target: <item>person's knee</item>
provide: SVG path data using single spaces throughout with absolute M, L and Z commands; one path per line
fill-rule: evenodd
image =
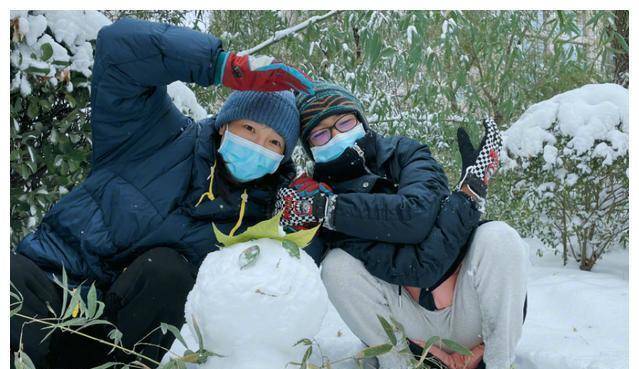
M 523 262 L 526 257 L 526 253 L 525 244 L 516 230 L 506 223 L 501 221 L 493 221 L 479 226 L 472 241 L 476 252 L 498 258 L 504 262 L 513 263 Z
M 326 287 L 329 292 L 338 288 L 344 288 L 351 284 L 349 280 L 356 277 L 358 270 L 363 267 L 361 262 L 343 250 L 341 249 L 333 249 L 328 252 L 321 265 L 321 277 Z
M 142 277 L 152 284 L 158 284 L 167 288 L 175 287 L 182 288 L 191 287 L 194 282 L 194 272 L 195 268 L 176 251 L 170 248 L 163 247 L 153 249 L 146 252 L 139 257 L 139 266 Z

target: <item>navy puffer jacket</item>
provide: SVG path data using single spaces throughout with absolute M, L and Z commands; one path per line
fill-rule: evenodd
M 367 173 L 350 179 L 330 182 L 337 196 L 332 223 L 334 231 L 322 230 L 321 237 L 310 246 L 309 253 L 317 259 L 327 248 L 340 247 L 356 258 L 360 259 L 371 274 L 389 283 L 430 289 L 436 286 L 458 258 L 479 221 L 480 214 L 463 194 L 456 192 L 451 194 L 446 176 L 442 168 L 432 156 L 427 146 L 416 141 L 402 137 L 382 137 L 370 131 L 358 143 L 368 145 L 364 151 Z
M 291 161 L 282 165 L 276 173 L 262 180 L 242 186 L 225 181 L 224 165 L 217 165 L 213 192 L 217 197 L 212 201 L 205 199 L 198 207 L 194 206 L 202 194 L 208 190 L 210 169 L 215 161 L 219 136 L 212 126 L 214 117 L 196 123 L 179 111 L 167 94 L 167 85 L 178 80 L 208 86 L 213 84 L 213 69 L 222 43 L 212 36 L 185 28 L 125 18 L 101 29 L 98 35 L 91 90 L 93 149 L 92 170 L 86 179 L 51 208 L 36 231 L 26 237 L 17 247 L 16 251 L 28 257 L 45 270 L 57 273 L 64 267 L 73 281 L 88 280 L 97 282 L 98 286 L 108 286 L 126 265 L 144 251 L 157 246 L 173 247 L 197 267 L 208 253 L 217 249 L 211 222 L 227 233 L 237 221 L 240 205 L 240 195 L 246 188 L 248 200 L 242 228 L 270 217 L 277 187 L 295 174 Z

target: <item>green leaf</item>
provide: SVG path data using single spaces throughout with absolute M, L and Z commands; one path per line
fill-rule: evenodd
M 226 247 L 230 246 L 235 244 L 263 238 L 268 238 L 281 241 L 288 240 L 292 242 L 301 248 L 307 246 L 315 235 L 320 225 L 313 228 L 283 235 L 280 232 L 280 222 L 282 211 L 273 217 L 247 228 L 246 231 L 238 235 L 230 236 L 224 234 L 214 224 L 212 225 L 216 240 Z
M 114 328 L 109 332 L 108 337 L 110 339 L 116 344 L 121 344 L 123 335 L 123 333 L 116 328 Z
M 42 55 L 42 60 L 44 61 L 48 61 L 46 60 L 50 59 L 53 54 L 53 49 L 50 43 L 45 43 L 41 45 Z
M 241 270 L 249 267 L 255 264 L 260 254 L 260 248 L 258 245 L 254 245 L 247 248 L 241 252 L 238 258 L 238 262 Z
M 66 310 L 63 316 L 62 317 L 63 320 L 68 318 L 72 316 L 74 310 L 79 303 L 80 303 L 81 297 L 78 289 L 75 289 L 77 290 L 71 292 L 71 299 L 69 304 L 66 308 Z
M 442 339 L 443 344 L 449 348 L 451 350 L 465 356 L 469 356 L 473 354 L 472 353 L 469 349 L 458 343 L 454 341 L 447 339 Z
M 162 322 L 160 326 L 162 333 L 165 334 L 169 331 L 173 334 L 173 336 L 177 339 L 182 343 L 184 347 L 188 347 L 188 346 L 186 342 L 182 336 L 179 329 L 173 325 L 172 325 Z
M 437 342 L 441 340 L 439 336 L 433 336 L 428 339 L 424 344 L 422 353 L 416 366 L 416 367 L 420 367 L 423 362 L 424 362 L 431 347 Z
M 35 369 L 35 365 L 34 364 L 30 358 L 26 353 L 22 351 L 17 351 L 14 355 L 15 360 L 14 361 L 15 369 Z
M 300 259 L 300 251 L 299 247 L 292 242 L 288 240 L 284 240 L 283 242 L 282 240 L 282 245 L 291 256 Z
M 382 355 L 391 351 L 393 347 L 393 345 L 389 343 L 373 346 L 364 349 L 355 355 L 358 360 L 359 359 L 376 357 Z
M 51 64 L 64 67 L 71 65 L 71 62 L 65 61 L 61 61 L 55 60 L 51 62 Z
M 307 338 L 303 338 L 296 342 L 293 346 L 294 347 L 300 344 L 304 344 L 304 345 L 308 346 L 312 345 L 312 341 L 311 340 Z
M 92 368 L 90 369 L 105 369 L 113 367 L 117 365 L 117 363 L 113 362 L 109 362 Z
M 309 345 L 305 352 L 301 362 L 300 369 L 307 369 L 308 367 L 308 360 L 312 354 L 313 348 L 312 344 L 310 347 Z
M 397 345 L 397 338 L 395 334 L 393 329 L 388 321 L 383 317 L 379 315 L 377 315 L 377 317 L 385 332 L 393 346 Z
M 192 315 L 192 319 L 193 327 L 195 331 L 198 342 L 198 348 L 201 350 L 205 349 L 204 348 L 204 344 L 203 339 L 197 320 L 194 315 Z
M 96 311 L 97 307 L 97 294 L 94 282 L 90 288 L 87 295 L 87 313 L 86 313 L 88 318 L 92 318 L 94 315 Z
M 27 115 L 29 118 L 34 119 L 38 114 L 40 110 L 39 103 L 38 105 L 37 100 L 30 100 L 27 110 Z
M 50 68 L 42 68 L 30 66 L 24 70 L 26 73 L 40 75 L 45 75 L 49 74 L 50 70 Z

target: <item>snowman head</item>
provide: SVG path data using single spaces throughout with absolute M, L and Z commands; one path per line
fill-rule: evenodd
M 292 346 L 302 338 L 312 338 L 318 332 L 328 307 L 328 298 L 315 262 L 297 246 L 313 235 L 307 232 L 292 238 L 279 230 L 279 216 L 249 228 L 244 234 L 229 238 L 216 231 L 219 241 L 228 243 L 218 251 L 209 254 L 200 267 L 195 285 L 189 294 L 185 308 L 185 316 L 190 328 L 194 328 L 193 320 L 197 321 L 206 348 L 223 355 L 237 367 L 244 366 L 235 360 L 258 360 L 262 363 L 271 362 L 276 366 L 300 359 L 304 347 Z M 261 233 L 270 236 L 257 238 Z

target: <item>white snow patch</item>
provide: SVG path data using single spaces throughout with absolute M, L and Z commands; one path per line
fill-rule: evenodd
M 198 102 L 194 92 L 185 84 L 181 81 L 177 81 L 167 85 L 167 93 L 172 99 L 175 105 L 184 113 L 191 116 L 196 120 L 204 119 L 207 115 L 207 112 Z
M 419 35 L 414 25 L 411 25 L 407 27 L 406 33 L 407 37 L 407 41 L 409 45 L 412 44 L 413 36 L 414 35 L 412 34 Z
M 526 110 L 523 114 L 504 134 L 504 147 L 511 158 L 527 159 L 543 153 L 547 162 L 557 155 L 556 150 L 547 147 L 556 143 L 559 135 L 570 139 L 564 151 L 565 155 L 581 155 L 588 152 L 605 158 L 605 164 L 609 164 L 618 157 L 627 154 L 628 148 L 629 121 L 628 110 L 629 98 L 627 89 L 615 84 L 592 84 L 557 95 L 550 99 L 535 104 Z M 599 144 L 603 141 L 604 145 Z
M 629 365 L 628 328 L 628 250 L 613 250 L 606 254 L 595 266 L 591 272 L 580 271 L 573 261 L 563 268 L 560 255 L 554 255 L 547 249 L 542 258 L 536 257 L 531 251 L 531 259 L 534 265 L 530 270 L 528 278 L 528 314 L 523 330 L 523 334 L 518 346 L 515 364 L 518 369 L 627 369 Z M 527 239 L 532 249 L 544 246 Z

